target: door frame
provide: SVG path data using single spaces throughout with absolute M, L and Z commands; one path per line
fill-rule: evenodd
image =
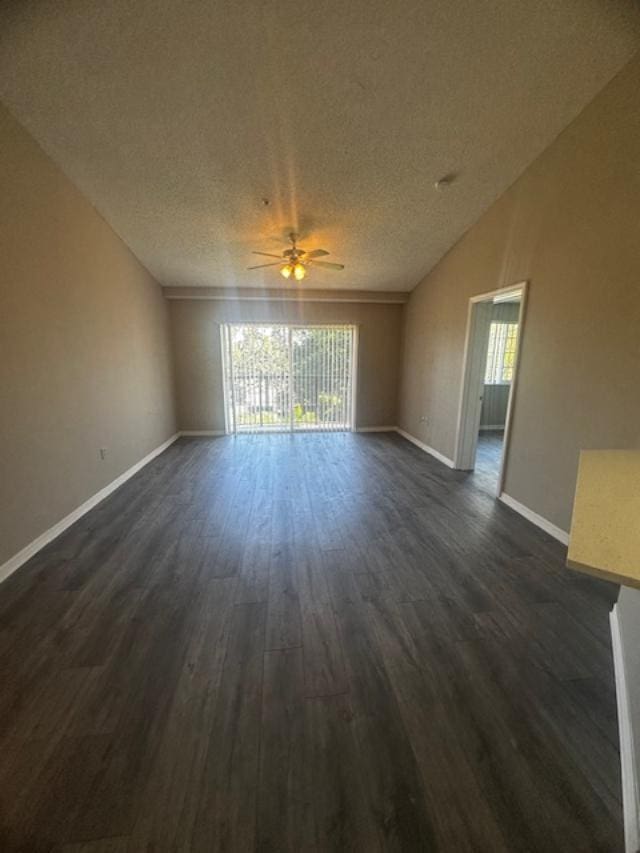
M 496 296 L 504 298 L 516 294 L 520 296 L 518 320 L 518 340 L 512 380 L 510 386 L 505 421 L 504 439 L 496 493 L 500 497 L 506 473 L 506 461 L 508 452 L 523 338 L 528 285 L 526 280 L 512 285 L 470 297 L 468 304 L 461 387 L 458 411 L 454 460 L 454 468 L 461 470 L 473 470 L 475 463 L 482 396 L 480 392 L 483 383 L 490 318 L 489 311 L 482 312 L 483 303 L 491 307 Z

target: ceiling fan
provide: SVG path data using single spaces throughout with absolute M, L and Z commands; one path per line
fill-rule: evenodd
M 334 270 L 343 270 L 345 265 L 317 260 L 330 254 L 325 249 L 318 249 L 307 251 L 297 246 L 297 236 L 294 232 L 289 235 L 292 247 L 283 251 L 281 255 L 257 251 L 251 253 L 277 259 L 276 261 L 246 268 L 252 270 L 274 266 L 281 266 L 280 273 L 284 278 L 289 279 L 292 275 L 298 281 L 302 281 L 307 274 L 308 269 L 311 265 Z

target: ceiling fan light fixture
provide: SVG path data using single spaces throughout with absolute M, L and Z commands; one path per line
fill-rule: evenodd
M 319 248 L 308 251 L 296 246 L 297 235 L 290 233 L 291 248 L 286 249 L 279 255 L 272 252 L 253 251 L 254 254 L 276 260 L 248 267 L 250 271 L 261 269 L 265 267 L 279 267 L 279 273 L 287 280 L 293 276 L 296 281 L 300 282 L 307 277 L 309 266 L 316 266 L 320 268 L 340 271 L 344 269 L 344 265 L 318 260 L 330 254 L 328 251 Z

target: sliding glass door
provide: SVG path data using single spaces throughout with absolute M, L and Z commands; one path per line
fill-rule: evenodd
M 317 430 L 351 430 L 353 422 L 353 406 L 356 328 L 352 326 L 303 326 L 267 324 L 225 324 L 221 328 L 226 424 L 229 433 L 252 432 Z

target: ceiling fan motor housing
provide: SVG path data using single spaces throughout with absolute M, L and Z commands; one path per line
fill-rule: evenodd
M 343 270 L 345 265 L 318 261 L 317 258 L 325 256 L 329 254 L 325 249 L 315 249 L 310 253 L 296 246 L 297 235 L 292 231 L 289 236 L 293 247 L 283 251 L 280 262 L 281 268 L 280 273 L 287 279 L 292 275 L 300 282 L 305 276 L 308 265 L 312 264 L 336 270 Z M 274 263 L 264 264 L 247 268 L 251 270 L 269 266 L 279 266 L 278 260 Z M 262 255 L 275 258 L 279 256 L 255 250 L 254 254 Z

